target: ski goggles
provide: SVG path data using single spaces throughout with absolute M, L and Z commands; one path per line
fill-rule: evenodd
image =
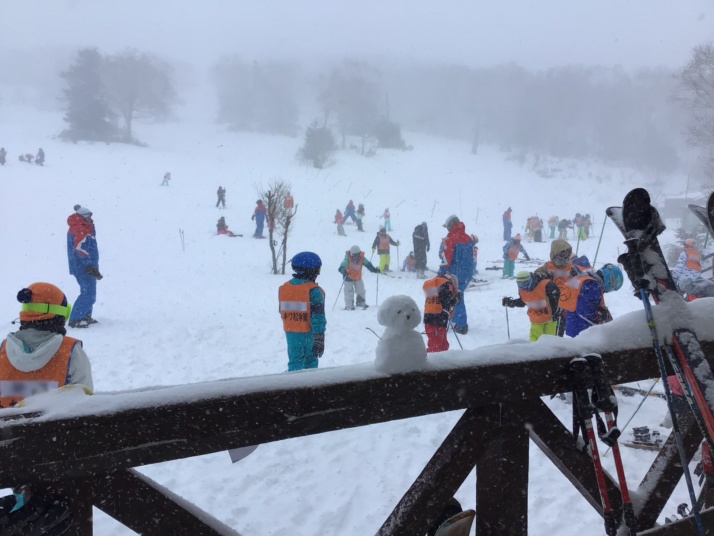
M 64 306 L 60 305 L 44 303 L 23 303 L 21 307 L 21 311 L 26 312 L 35 312 L 43 314 L 52 314 L 62 316 L 68 320 L 71 312 L 71 305 Z

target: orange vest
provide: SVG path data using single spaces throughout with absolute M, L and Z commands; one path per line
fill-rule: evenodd
M 537 324 L 548 322 L 552 320 L 552 313 L 545 289 L 550 280 L 544 279 L 532 290 L 519 289 L 519 294 L 522 301 L 526 303 L 527 307 L 527 313 L 531 322 Z
M 516 260 L 518 256 L 520 249 L 520 243 L 516 246 L 512 241 L 507 251 L 507 255 L 510 260 Z
M 687 255 L 686 266 L 689 269 L 698 270 L 696 271 L 701 271 L 701 267 L 700 256 L 699 252 L 693 248 L 684 248 Z
M 279 287 L 279 309 L 283 321 L 284 331 L 289 332 L 299 332 L 306 333 L 311 331 L 310 306 L 310 290 L 319 286 L 313 282 L 309 282 L 301 284 L 292 284 L 287 282 Z
M 560 291 L 559 307 L 563 309 L 571 312 L 575 310 L 577 299 L 577 293 L 574 293 L 572 288 L 567 285 L 567 283 L 571 278 L 571 273 L 572 263 L 568 262 L 565 267 L 561 268 L 556 267 L 551 260 L 546 263 L 546 269 L 553 277 L 554 282 Z
M 360 252 L 359 261 L 355 262 L 352 257 L 349 251 L 347 251 L 348 262 L 346 267 L 347 273 L 348 278 L 354 281 L 360 280 L 362 276 L 362 271 L 364 255 L 364 252 Z
M 390 248 L 390 242 L 389 235 L 386 234 L 384 235 L 379 234 L 379 238 L 378 247 L 379 250 L 387 250 L 387 252 Z
M 444 284 L 451 284 L 451 291 L 454 292 L 457 287 L 454 276 L 446 276 L 438 275 L 422 284 L 426 298 L 424 314 L 441 314 L 444 310 L 439 297 L 439 289 Z
M 582 284 L 588 280 L 594 280 L 593 277 L 586 273 L 581 273 L 581 274 L 571 278 L 567 281 L 565 286 L 569 289 L 569 305 L 572 300 L 573 308 L 567 310 L 573 312 L 575 308 Z M 604 295 L 601 295 L 600 306 L 604 306 Z M 562 292 L 561 295 L 561 301 L 559 304 L 560 307 L 565 309 L 562 303 Z
M 75 344 L 83 344 L 79 340 L 65 336 L 58 350 L 45 366 L 37 370 L 26 372 L 18 370 L 10 363 L 6 351 L 6 341 L 3 341 L 0 351 L 0 407 L 5 408 L 13 406 L 29 396 L 65 386 L 68 374 L 71 352 Z

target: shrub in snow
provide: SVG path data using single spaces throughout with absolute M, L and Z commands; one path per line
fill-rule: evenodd
M 375 368 L 381 372 L 392 374 L 420 369 L 426 364 L 426 347 L 421 334 L 414 329 L 421 323 L 421 313 L 417 305 L 411 297 L 403 295 L 389 297 L 380 307 L 378 313 L 378 322 L 386 328 L 377 346 Z

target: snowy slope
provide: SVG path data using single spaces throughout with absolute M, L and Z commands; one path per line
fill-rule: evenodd
M 270 276 L 268 241 L 250 239 L 257 186 L 275 178 L 290 179 L 299 209 L 289 254 L 310 248 L 321 256 L 325 267 L 318 281 L 326 291 L 328 328 L 322 368 L 374 361 L 377 339 L 366 328 L 382 331 L 376 320 L 376 300 L 403 293 L 423 304 L 422 284 L 410 274 L 395 280 L 366 273 L 368 311 L 344 312 L 337 269 L 346 249 L 355 243 L 368 253 L 384 208 L 391 208 L 393 237 L 402 241 L 400 260 L 409 252 L 414 225 L 427 221 L 432 244 L 428 265 L 435 267 L 443 220 L 454 212 L 466 222 L 467 231 L 479 235 L 479 275 L 494 283 L 466 296 L 471 331 L 460 338 L 465 350 L 508 341 L 502 295 L 516 296 L 515 284 L 484 268 L 501 259 L 501 213 L 511 205 L 517 233 L 530 215 L 572 217 L 577 212 L 593 214 L 595 234 L 599 236 L 606 206 L 618 204 L 629 189 L 644 183 L 636 172 L 573 162 L 556 164 L 563 170 L 551 179 L 541 179 L 529 164 L 521 166 L 493 148 L 484 147 L 475 158 L 465 144 L 416 135 L 406 137 L 415 149 L 409 152 L 382 151 L 369 160 L 349 151 L 336 154 L 336 165 L 319 171 L 296 164 L 297 139 L 221 132 L 214 124 L 137 125 L 136 133 L 150 148 L 97 144 L 63 144 L 52 137 L 63 128 L 60 115 L 39 115 L 29 110 L 4 108 L 0 142 L 9 152 L 9 163 L 0 169 L 0 191 L 5 202 L 1 213 L 0 238 L 10 262 L 4 262 L 0 309 L 7 333 L 18 311 L 17 290 L 42 279 L 59 285 L 73 302 L 79 289 L 67 270 L 65 247 L 66 218 L 78 202 L 94 211 L 103 274 L 94 315 L 101 323 L 87 330 L 69 330 L 83 340 L 92 364 L 97 392 L 193 383 L 225 378 L 282 373 L 286 368 L 285 342 L 277 309 L 277 288 L 288 276 Z M 246 535 L 374 534 L 459 417 L 455 412 L 267 444 L 233 466 L 225 453 L 142 468 L 143 472 Z M 536 535 L 601 534 L 600 518 L 535 447 L 531 448 L 530 533 Z M 366 204 L 365 234 L 348 225 L 346 237 L 339 237 L 332 222 L 336 207 L 342 210 L 349 199 Z M 631 488 L 635 488 L 655 454 L 627 449 L 624 454 Z M 614 262 L 623 242 L 613 226 L 606 225 L 597 263 Z M 665 412 L 664 401 L 652 398 L 631 425 L 658 426 Z M 641 307 L 625 288 L 607 300 L 615 317 Z M 95 510 L 97 535 L 132 534 L 107 516 Z M 523 310 L 509 311 L 511 338 L 527 339 L 528 321 Z M 48 157 L 44 168 L 17 162 L 18 152 L 34 152 L 41 145 Z M 465 507 L 474 507 L 474 477 L 472 473 L 456 496 Z M 215 224 L 220 214 L 241 238 L 216 237 Z M 565 423 L 570 423 L 570 407 L 558 400 L 547 401 Z M 532 258 L 547 259 L 549 244 L 525 244 Z M 227 209 L 215 209 L 217 185 L 227 188 Z M 595 257 L 597 238 L 580 243 L 579 253 Z M 621 415 L 628 417 L 640 399 L 621 398 Z M 171 187 L 159 187 L 164 171 L 172 172 Z M 179 229 L 185 232 L 185 252 L 180 245 Z M 670 503 L 685 502 L 683 490 Z

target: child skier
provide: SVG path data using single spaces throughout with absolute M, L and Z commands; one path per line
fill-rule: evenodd
M 380 217 L 380 218 L 384 218 L 384 226 L 387 231 L 391 231 L 392 230 L 391 226 L 391 222 L 389 208 L 386 208 L 384 212 Z
M 423 287 L 426 299 L 424 309 L 424 324 L 427 337 L 427 353 L 445 351 L 449 349 L 449 344 L 447 338 L 448 324 L 453 314 L 453 306 L 460 302 L 461 295 L 457 288 L 458 284 L 454 275 L 446 274 L 446 269 L 442 268 L 435 277 L 424 282 Z
M 380 273 L 380 270 L 372 265 L 370 261 L 364 258 L 364 254 L 357 245 L 353 245 L 346 253 L 345 257 L 337 270 L 343 275 L 344 281 L 344 288 L 345 310 L 355 310 L 355 294 L 356 296 L 356 306 L 364 309 L 368 308 L 366 301 L 366 293 L 364 283 L 362 279 L 362 267 L 364 266 L 373 273 Z
M 344 218 L 340 210 L 338 208 L 336 211 L 334 222 L 337 226 L 338 235 L 342 236 L 346 236 L 346 232 L 345 234 L 343 223 L 344 225 Z
M 380 229 L 375 238 L 372 245 L 372 254 L 376 249 L 380 259 L 379 264 L 379 270 L 382 272 L 390 272 L 389 266 L 390 262 L 390 245 L 399 246 L 401 242 L 397 241 L 396 242 L 388 235 L 384 226 L 381 226 Z
M 365 209 L 363 204 L 359 204 L 358 208 L 356 212 L 356 218 L 357 230 L 363 232 L 364 232 L 363 225 L 362 225 L 365 214 Z
M 521 243 L 521 234 L 516 234 L 512 239 L 503 246 L 503 256 L 504 262 L 502 279 L 514 277 L 515 261 L 520 253 L 522 252 L 526 260 L 531 260 L 527 252 Z
M 561 314 L 558 305 L 560 291 L 553 281 L 546 275 L 521 271 L 516 276 L 516 281 L 518 288 L 519 298 L 504 297 L 501 304 L 505 307 L 527 307 L 527 313 L 531 323 L 530 334 L 530 341 L 537 341 L 542 334 L 557 335 L 557 320 Z
M 264 225 L 266 217 L 267 212 L 262 200 L 257 200 L 255 209 L 251 219 L 256 221 L 256 229 L 254 234 L 254 238 L 264 238 L 263 233 Z
M 293 278 L 279 287 L 279 311 L 282 319 L 288 347 L 288 371 L 318 368 L 318 359 L 324 354 L 324 347 L 326 322 L 324 309 L 325 293 L 315 281 L 321 270 L 321 259 L 317 254 L 310 252 L 300 252 L 291 259 L 291 265 L 294 271 Z

